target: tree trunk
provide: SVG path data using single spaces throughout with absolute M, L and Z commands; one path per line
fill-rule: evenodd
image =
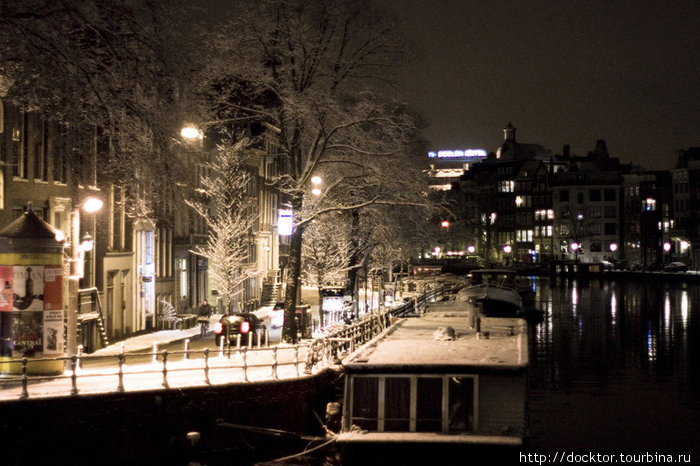
M 318 287 L 319 317 L 319 328 L 323 328 L 324 324 L 323 298 L 322 287 L 320 286 Z
M 301 263 L 303 232 L 303 227 L 298 226 L 298 220 L 303 205 L 303 201 L 301 195 L 295 195 L 292 200 L 292 206 L 295 218 L 294 225 L 294 229 L 291 236 L 288 265 L 288 270 L 286 282 L 285 299 L 284 321 L 282 333 L 282 339 L 286 342 L 297 343 L 297 328 L 295 316 L 297 301 L 297 297 L 300 287 Z
M 346 294 L 351 296 L 353 304 L 353 318 L 359 318 L 358 305 L 358 292 L 359 288 L 358 279 L 358 274 L 360 261 L 359 246 L 359 241 L 358 237 L 359 233 L 359 211 L 356 209 L 351 212 L 351 231 L 350 235 L 351 241 L 351 252 L 349 260 L 348 279 L 346 290 Z

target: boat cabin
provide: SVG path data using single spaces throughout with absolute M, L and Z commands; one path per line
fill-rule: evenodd
M 527 371 L 528 363 L 526 321 L 516 318 L 476 318 L 463 302 L 432 303 L 423 316 L 400 319 L 377 338 L 360 348 L 344 360 L 345 382 L 343 423 L 338 442 L 345 445 L 387 443 L 484 445 L 514 447 L 522 445 L 526 432 Z

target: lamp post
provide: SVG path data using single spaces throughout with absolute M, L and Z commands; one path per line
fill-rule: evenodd
M 102 208 L 103 203 L 100 199 L 93 197 L 87 197 L 80 205 L 74 206 L 71 212 L 71 257 L 69 260 L 70 267 L 68 277 L 68 302 L 66 356 L 70 358 L 77 355 L 77 341 L 78 309 L 79 305 L 78 301 L 79 281 L 84 275 L 84 266 L 85 252 L 92 250 L 92 240 L 87 234 L 85 240 L 81 242 L 80 235 L 80 211 L 81 209 L 88 213 L 95 213 Z
M 503 250 L 506 255 L 506 266 L 509 266 L 510 264 L 510 255 L 512 251 L 512 246 L 508 244 L 503 247 Z

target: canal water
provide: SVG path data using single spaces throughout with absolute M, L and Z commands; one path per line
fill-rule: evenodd
M 571 452 L 602 454 L 691 454 L 693 464 L 700 464 L 700 284 L 668 283 L 661 281 L 580 281 L 565 279 L 532 278 L 538 307 L 544 311 L 544 321 L 530 327 L 529 410 L 532 451 L 544 453 Z

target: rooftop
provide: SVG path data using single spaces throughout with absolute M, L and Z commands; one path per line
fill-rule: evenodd
M 447 306 L 434 306 L 441 303 L 435 303 L 430 305 L 432 311 L 421 316 L 400 319 L 374 340 L 360 348 L 343 361 L 343 365 L 350 370 L 379 370 L 391 368 L 396 369 L 400 366 L 447 366 L 498 369 L 514 369 L 526 367 L 528 363 L 526 322 L 522 319 L 510 318 L 481 318 L 481 333 L 477 333 L 471 314 L 466 308 L 466 303 L 451 303 Z M 450 338 L 449 328 L 454 329 L 454 338 Z

